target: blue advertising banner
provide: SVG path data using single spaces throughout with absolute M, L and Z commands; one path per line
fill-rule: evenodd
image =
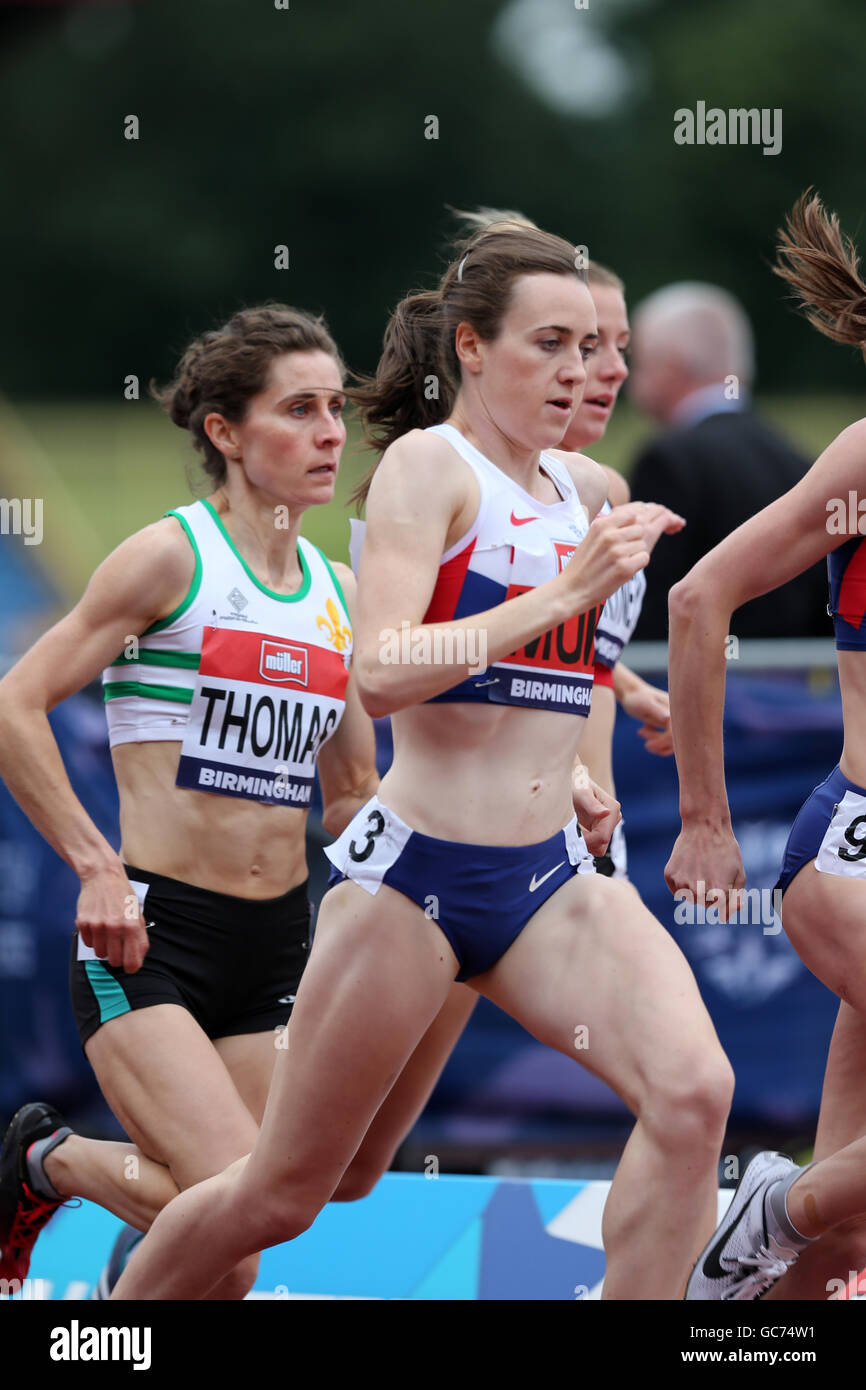
M 370 1195 L 358 1202 L 333 1204 L 323 1210 L 311 1228 L 292 1242 L 264 1250 L 251 1299 L 315 1298 L 441 1300 L 593 1300 L 600 1297 L 605 1264 L 601 1236 L 601 1220 L 609 1182 L 505 1181 L 488 1178 L 387 1174 Z M 61 1209 L 45 1229 L 35 1249 L 30 1274 L 20 1287 L 0 1287 L 0 1299 L 89 1299 L 122 1223 L 87 1201 L 78 1210 Z M 724 1214 L 732 1193 L 719 1192 L 719 1215 Z

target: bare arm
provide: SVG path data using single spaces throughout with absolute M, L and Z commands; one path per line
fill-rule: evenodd
M 495 662 L 560 623 L 602 601 L 648 561 L 650 551 L 662 529 L 677 529 L 682 520 L 651 504 L 636 504 L 594 521 L 571 561 L 555 579 L 482 613 L 446 624 L 422 624 L 434 587 L 449 528 L 465 501 L 465 482 L 440 449 L 414 431 L 387 450 L 374 477 L 367 504 L 367 527 L 360 571 L 356 656 L 357 683 L 364 708 L 375 718 L 436 696 L 477 670 L 475 639 L 483 638 L 485 663 Z M 399 637 L 407 623 L 410 650 L 420 632 L 430 641 L 437 632 L 451 634 L 453 640 L 440 646 L 444 659 L 435 663 L 392 662 L 383 645 L 391 634 Z M 607 487 L 603 480 L 600 505 Z
M 34 826 L 79 876 L 83 885 L 96 884 L 96 895 L 82 911 L 83 894 L 79 902 L 78 924 L 86 943 L 105 955 L 104 922 L 90 922 L 90 908 L 95 906 L 97 916 L 107 913 L 122 934 L 108 953 L 111 964 L 138 969 L 147 944 L 137 916 L 123 918 L 123 907 L 131 892 L 118 856 L 94 824 L 71 787 L 46 714 L 60 702 L 89 683 L 117 657 L 132 636 L 138 636 L 159 617 L 172 611 L 186 592 L 193 573 L 194 556 L 176 520 L 164 519 L 123 542 L 98 568 L 80 602 L 24 655 L 0 682 L 0 775 Z M 112 907 L 104 896 L 103 889 L 111 894 Z
M 841 544 L 845 537 L 828 530 L 828 502 L 861 487 L 866 446 L 866 420 L 845 429 L 793 489 L 738 528 L 708 554 L 670 592 L 669 684 L 674 744 L 681 789 L 680 806 L 683 828 L 664 875 L 671 890 L 684 886 L 693 890 L 699 877 L 710 887 L 726 890 L 742 886 L 744 878 L 739 852 L 733 838 L 724 775 L 722 732 L 726 662 L 724 649 L 732 612 L 742 604 L 784 584 Z
M 378 785 L 375 738 L 372 722 L 361 704 L 354 677 L 350 671 L 344 713 L 334 734 L 322 747 L 317 764 L 324 805 L 322 822 L 327 832 L 337 837 L 360 808 L 374 793 Z M 354 619 L 357 594 L 355 577 L 348 566 L 334 562 L 332 566 L 337 575 L 347 603 L 350 618 Z

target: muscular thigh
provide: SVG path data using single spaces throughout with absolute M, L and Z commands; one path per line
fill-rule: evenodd
M 284 1048 L 288 1040 L 283 1031 L 287 1025 L 256 1033 L 236 1035 L 215 1039 L 213 1045 L 226 1067 L 238 1093 L 257 1124 L 261 1124 L 278 1050 Z
M 257 1135 L 256 1121 L 239 1094 L 226 1065 L 209 1038 L 186 1010 L 171 1003 L 131 1011 L 105 1023 L 88 1039 L 85 1049 L 107 1102 L 132 1141 L 148 1156 L 167 1166 L 181 1189 L 221 1171 L 224 1167 L 250 1151 Z
M 537 1039 L 574 1058 L 613 1087 L 634 1112 L 640 1108 L 650 1086 L 686 1075 L 701 1049 L 718 1051 L 718 1040 L 689 966 L 669 934 L 646 909 L 631 884 L 597 875 L 577 875 L 566 883 L 534 915 L 515 942 L 491 970 L 471 981 L 474 987 L 521 1022 Z
M 859 1011 L 866 1014 L 866 879 L 841 876 L 817 871 L 813 861 L 804 865 L 792 880 L 783 897 L 781 916 L 786 933 L 806 966 L 829 988 Z
M 383 885 L 375 896 L 346 881 L 329 890 L 322 902 L 312 951 L 298 993 L 288 1034 L 288 1049 L 279 1051 L 260 1142 L 245 1176 L 253 1184 L 292 1179 L 295 1190 L 314 1195 L 317 1201 L 328 1200 L 357 1150 L 372 1119 L 446 999 L 457 968 L 456 958 L 440 927 L 402 893 Z

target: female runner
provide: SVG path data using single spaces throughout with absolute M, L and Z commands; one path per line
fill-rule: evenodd
M 744 524 L 700 561 L 670 593 L 670 685 L 675 747 L 681 788 L 682 829 L 665 872 L 669 887 L 696 895 L 706 887 L 733 908 L 746 877 L 733 833 L 724 780 L 722 736 L 726 641 L 732 611 L 750 599 L 773 590 L 827 554 L 844 723 L 844 741 L 840 763 L 806 801 L 791 831 L 779 880 L 785 930 L 806 966 L 842 1000 L 828 1056 L 814 1153 L 817 1162 L 803 1170 L 778 1153 L 761 1153 L 746 1167 L 727 1215 L 701 1256 L 690 1279 L 687 1298 L 754 1300 L 785 1276 L 772 1293 L 787 1299 L 826 1298 L 835 1279 L 844 1281 L 866 1263 L 866 976 L 862 967 L 866 948 L 866 644 L 864 567 L 866 548 L 848 502 L 862 495 L 866 454 L 866 419 L 843 430 L 794 489 Z M 796 204 L 781 238 L 776 272 L 792 286 L 810 322 L 833 340 L 866 348 L 866 290 L 854 248 L 817 196 L 804 194 Z M 804 1250 L 796 1269 L 784 1273 Z
M 78 606 L 23 657 L 0 684 L 0 773 L 33 823 L 82 879 L 71 958 L 72 1000 L 82 1043 L 106 1099 L 133 1143 L 93 1141 L 74 1134 L 50 1105 L 23 1106 L 8 1128 L 0 1161 L 0 1275 L 24 1279 L 35 1237 L 60 1203 L 75 1194 L 99 1203 L 143 1231 L 177 1191 L 215 1173 L 251 1149 L 307 954 L 309 909 L 306 893 L 305 821 L 316 768 L 322 783 L 325 828 L 338 835 L 377 785 L 373 731 L 349 674 L 354 576 L 298 534 L 305 510 L 330 503 L 345 437 L 343 365 L 323 321 L 279 304 L 244 310 L 190 346 L 161 402 L 203 454 L 212 492 L 128 538 L 99 566 Z M 101 672 L 120 803 L 122 850 L 116 854 L 87 816 L 68 782 L 46 714 Z M 240 1268 L 226 1267 L 212 1297 L 239 1297 L 249 1288 L 256 1261 L 247 1259 Z
M 595 310 L 568 243 L 537 230 L 475 238 L 435 291 L 411 295 L 396 309 L 365 414 L 388 445 L 370 486 L 354 670 L 367 712 L 394 715 L 395 758 L 380 790 L 328 852 L 343 879 L 327 892 L 291 1024 L 291 1050 L 278 1056 L 267 1113 L 252 1156 L 175 1199 L 158 1217 L 114 1292 L 118 1298 L 200 1297 L 251 1252 L 291 1238 L 307 1228 L 340 1182 L 384 1097 L 459 975 L 548 1044 L 579 1059 L 616 1089 L 637 1116 L 605 1210 L 608 1298 L 677 1297 L 691 1260 L 712 1225 L 718 1156 L 733 1080 L 686 962 L 628 884 L 593 874 L 572 813 L 571 765 L 590 688 L 592 610 L 646 562 L 658 534 L 682 525 L 667 509 L 631 503 L 587 527 L 580 498 L 594 516 L 608 491 L 604 473 L 588 459 L 556 453 L 584 382 L 583 358 L 595 338 Z M 414 661 L 385 660 L 407 622 Z M 484 670 L 467 652 L 469 633 L 486 643 Z M 588 1029 L 589 1048 L 575 1051 L 577 1029 Z
M 575 805 L 586 843 L 595 850 L 596 870 L 626 877 L 626 849 L 621 819 L 609 830 L 617 811 L 612 763 L 612 744 L 617 700 L 631 716 L 642 721 L 639 731 L 649 752 L 668 756 L 672 751 L 667 693 L 645 682 L 618 659 L 638 620 L 645 584 L 642 570 L 606 601 L 596 632 L 592 703 L 579 741 Z M 334 1196 L 364 1196 L 388 1169 L 399 1146 L 422 1111 L 477 1002 L 478 994 L 466 984 L 454 983 L 439 1017 L 415 1052 L 377 1114 L 358 1154 Z M 628 374 L 626 354 L 630 334 L 622 281 L 606 268 L 590 260 L 586 278 L 596 311 L 597 340 L 585 363 L 586 379 L 582 396 L 560 448 L 577 453 L 603 437 L 621 387 Z M 463 222 L 479 233 L 535 226 L 520 213 L 487 208 L 458 214 Z M 617 471 L 606 467 L 609 497 L 616 506 L 630 500 L 627 482 Z M 353 564 L 359 552 L 363 527 L 353 522 Z

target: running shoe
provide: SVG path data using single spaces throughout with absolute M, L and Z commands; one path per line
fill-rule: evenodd
M 0 1277 L 7 1280 L 24 1280 L 28 1273 L 32 1250 L 39 1233 L 57 1209 L 67 1199 L 53 1200 L 40 1197 L 31 1190 L 26 1161 L 27 1150 L 34 1142 L 51 1136 L 61 1129 L 71 1132 L 59 1112 L 47 1104 L 30 1102 L 17 1111 L 7 1128 L 0 1153 Z
M 122 1227 L 112 1248 L 109 1258 L 98 1279 L 90 1296 L 91 1300 L 108 1300 L 125 1267 L 132 1252 L 143 1237 L 143 1233 L 128 1224 Z
M 685 1300 L 750 1301 L 762 1297 L 796 1260 L 801 1252 L 782 1243 L 776 1238 L 777 1223 L 770 1219 L 772 1230 L 768 1230 L 767 1192 L 776 1182 L 789 1176 L 797 1167 L 790 1158 L 775 1151 L 765 1151 L 756 1155 L 744 1169 L 728 1211 L 695 1265 L 686 1288 Z

